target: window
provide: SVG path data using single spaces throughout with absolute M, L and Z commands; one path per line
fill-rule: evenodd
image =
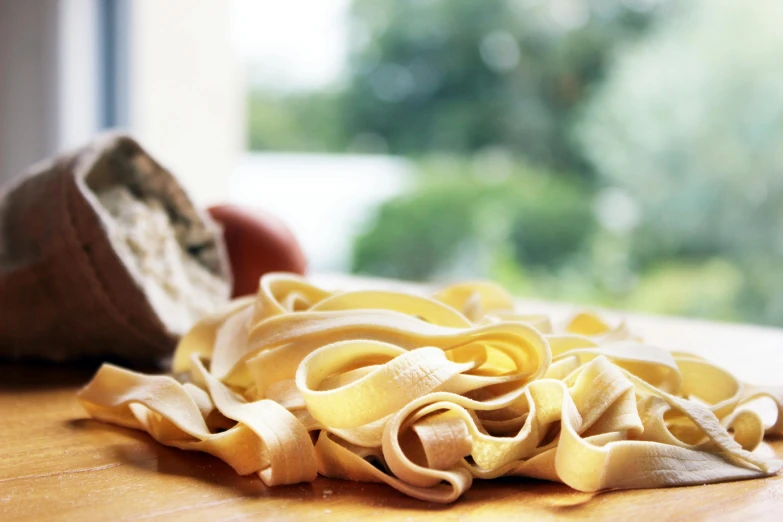
M 127 10 L 127 126 L 186 182 L 202 204 L 224 199 L 273 211 L 288 222 L 303 242 L 313 268 L 433 281 L 479 276 L 498 280 L 522 295 L 646 311 L 783 325 L 783 174 L 783 35 L 776 24 L 783 12 L 780 2 L 765 0 L 746 5 L 728 0 L 507 0 L 489 3 L 466 0 L 291 0 L 287 2 L 142 0 L 125 3 Z M 88 4 L 89 0 L 62 0 L 63 5 Z

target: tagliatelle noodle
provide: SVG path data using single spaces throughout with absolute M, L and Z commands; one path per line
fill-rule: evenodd
M 181 340 L 173 360 L 174 376 L 147 376 L 105 364 L 78 396 L 88 413 L 96 419 L 145 431 L 162 444 L 210 453 L 227 462 L 240 474 L 257 473 L 268 486 L 314 480 L 316 475 L 360 481 L 381 482 L 415 498 L 444 503 L 454 501 L 470 487 L 473 479 L 515 475 L 559 481 L 581 491 L 685 485 L 762 477 L 778 473 L 783 463 L 752 454 L 766 434 L 783 434 L 783 388 L 745 386 L 730 373 L 692 354 L 673 352 L 645 343 L 623 323 L 614 329 L 593 313 L 580 313 L 560 327 L 545 316 L 516 314 L 510 294 L 490 283 L 466 283 L 449 287 L 431 297 L 388 291 L 329 292 L 288 273 L 263 276 L 256 299 L 236 301 L 224 313 L 203 319 Z M 778 418 L 766 424 L 755 406 L 758 398 L 772 399 Z

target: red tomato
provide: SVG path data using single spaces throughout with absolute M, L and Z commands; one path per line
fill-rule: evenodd
M 260 277 L 268 272 L 283 271 L 304 274 L 308 265 L 301 246 L 289 228 L 278 218 L 266 212 L 244 208 L 233 205 L 217 205 L 208 209 L 211 216 L 222 225 L 234 280 L 233 297 L 257 293 Z

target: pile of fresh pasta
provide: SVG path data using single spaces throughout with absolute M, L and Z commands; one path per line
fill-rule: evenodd
M 513 299 L 504 289 L 489 283 L 466 283 L 449 287 L 430 297 L 391 291 L 329 292 L 293 275 L 280 273 L 263 276 L 257 297 L 236 301 L 221 314 L 201 320 L 180 342 L 173 360 L 173 375 L 145 375 L 105 364 L 78 397 L 93 418 L 145 431 L 161 444 L 213 454 L 242 474 L 257 473 L 268 486 L 313 481 L 317 475 L 359 481 L 385 483 L 410 497 L 446 504 L 459 498 L 477 478 L 523 476 L 562 482 L 575 489 L 588 492 L 611 488 L 646 488 L 707 483 L 770 476 L 783 465 L 752 453 L 766 434 L 783 434 L 783 389 L 755 388 L 739 382 L 728 372 L 694 355 L 668 351 L 645 343 L 624 325 L 612 328 L 593 314 L 581 313 L 557 327 L 548 317 L 515 314 Z M 772 398 L 778 409 L 775 422 L 766 424 L 753 406 L 761 397 Z

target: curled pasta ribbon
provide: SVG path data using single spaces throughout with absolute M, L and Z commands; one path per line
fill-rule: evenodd
M 203 319 L 180 342 L 173 361 L 173 376 L 148 376 L 105 364 L 78 396 L 88 413 L 96 419 L 148 432 L 158 442 L 179 448 L 210 453 L 227 462 L 240 474 L 257 473 L 268 486 L 314 480 L 317 474 L 351 480 L 385 483 L 407 495 L 428 501 L 448 503 L 460 498 L 476 478 L 522 476 L 559 481 L 584 492 L 613 488 L 651 488 L 763 477 L 779 472 L 783 463 L 754 455 L 765 434 L 783 434 L 783 388 L 746 386 L 728 372 L 699 357 L 647 344 L 623 324 L 613 328 L 594 313 L 580 313 L 559 327 L 546 316 L 517 314 L 510 294 L 490 283 L 466 283 L 448 287 L 431 297 L 388 291 L 329 292 L 288 273 L 262 277 L 257 297 L 234 302 L 224 313 Z M 774 402 L 778 417 L 766 421 L 756 407 L 761 398 Z

